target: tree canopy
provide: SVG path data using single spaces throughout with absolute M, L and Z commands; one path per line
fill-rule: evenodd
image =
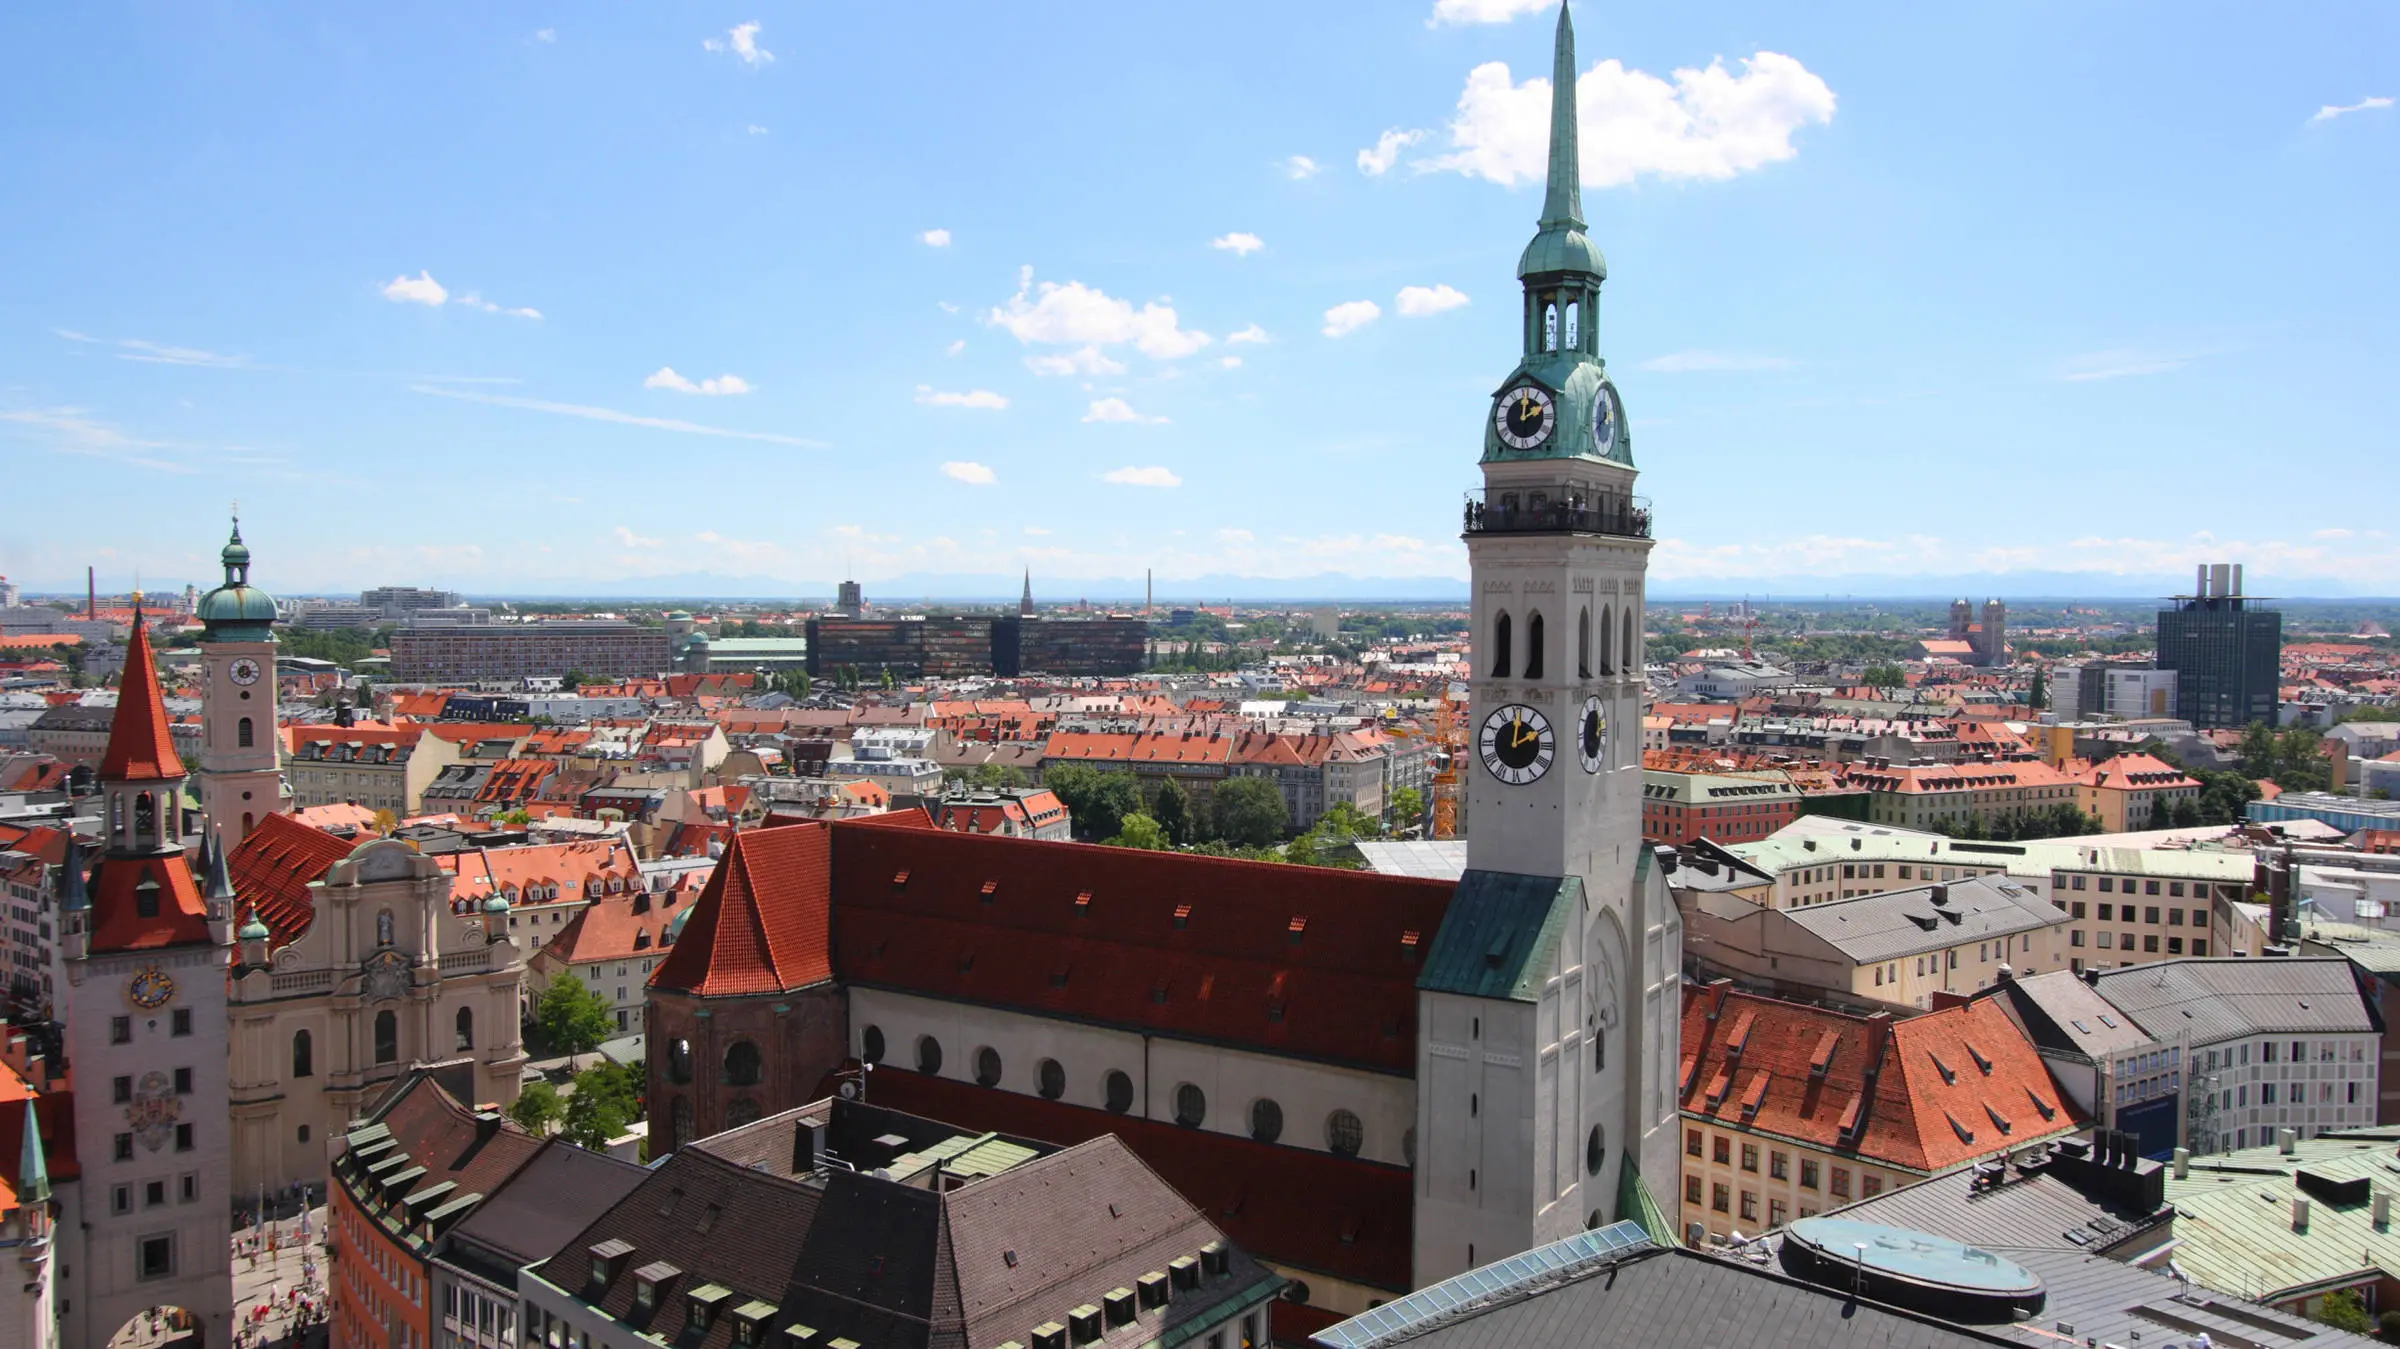
M 1262 848 L 1280 839 L 1287 827 L 1288 816 L 1282 792 L 1275 782 L 1263 777 L 1234 777 L 1220 783 L 1212 794 L 1211 813 L 1215 836 L 1229 844 Z
M 1131 772 L 1106 771 L 1079 764 L 1060 764 L 1046 770 L 1044 782 L 1069 809 L 1074 835 L 1087 840 L 1110 840 L 1122 831 L 1124 817 L 1144 808 L 1139 785 Z
M 534 1028 L 546 1047 L 555 1054 L 586 1054 L 617 1032 L 614 1019 L 606 1001 L 584 984 L 571 970 L 558 975 L 535 1001 Z

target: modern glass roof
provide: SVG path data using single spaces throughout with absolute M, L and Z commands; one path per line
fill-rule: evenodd
M 1652 1247 L 1643 1225 L 1631 1220 L 1588 1231 L 1469 1271 L 1354 1317 L 1315 1335 L 1316 1342 L 1337 1349 L 1372 1349 L 1418 1332 L 1432 1324 L 1537 1285 L 1558 1282 L 1575 1273 Z

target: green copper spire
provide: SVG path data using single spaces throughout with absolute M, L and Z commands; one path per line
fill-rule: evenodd
M 1585 226 L 1580 205 L 1576 80 L 1577 76 L 1573 32 L 1567 4 L 1562 0 L 1555 41 L 1547 191 L 1541 226 L 1565 225 L 1581 231 Z

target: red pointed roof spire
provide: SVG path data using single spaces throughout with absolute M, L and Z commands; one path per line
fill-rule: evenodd
M 137 595 L 134 622 L 109 739 L 96 776 L 103 781 L 136 781 L 181 778 L 188 774 L 174 748 L 169 724 Z

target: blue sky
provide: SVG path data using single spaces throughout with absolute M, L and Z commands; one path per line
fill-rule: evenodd
M 265 585 L 293 592 L 436 580 L 484 591 L 575 589 L 679 572 L 826 580 L 1032 571 L 1047 595 L 1107 576 L 1464 576 L 1456 506 L 1473 484 L 1487 397 L 1515 360 L 1513 261 L 1532 229 L 1555 4 L 1418 0 L 1376 5 L 125 6 L 0 8 L 0 351 L 0 570 L 34 587 L 204 578 L 237 496 Z M 2059 5 L 1579 6 L 1587 217 L 1612 266 L 1599 329 L 1660 522 L 1659 587 L 1812 591 L 1843 577 L 1976 573 L 2188 576 L 2193 560 L 2246 560 L 2256 590 L 2400 593 L 2394 226 L 2400 175 L 2400 8 L 2374 5 Z

